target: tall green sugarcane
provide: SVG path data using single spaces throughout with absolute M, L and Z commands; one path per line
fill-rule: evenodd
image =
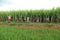
M 57 15 L 57 22 L 60 22 L 60 8 L 58 6 L 55 10 L 55 14 Z
M 43 10 L 45 9 L 41 10 L 20 10 L 14 11 L 16 10 L 10 11 L 0 11 L 0 21 L 3 21 L 1 22 L 6 21 L 7 21 L 7 17 L 10 15 L 12 17 L 12 21 L 17 22 L 17 21 L 20 22 L 60 22 L 59 19 L 60 21 L 60 8 L 56 8 L 55 10 L 54 8 L 50 10 Z M 48 20 L 47 21 L 47 19 L 48 19 Z

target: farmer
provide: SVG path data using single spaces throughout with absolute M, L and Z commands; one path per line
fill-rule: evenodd
M 8 16 L 8 21 L 10 24 L 11 18 L 11 16 Z

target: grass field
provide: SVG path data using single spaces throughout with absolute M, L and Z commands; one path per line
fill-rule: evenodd
M 60 30 L 58 29 L 54 29 L 42 28 L 26 28 L 13 26 L 4 25 L 6 26 L 1 25 L 3 26 L 0 25 L 0 40 L 60 40 Z

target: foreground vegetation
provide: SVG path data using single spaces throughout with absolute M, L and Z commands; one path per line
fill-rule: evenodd
M 14 26 L 10 26 L 6 25 L 4 26 L 0 26 L 0 40 L 60 40 L 60 30 L 57 29 L 57 30 L 45 28 L 39 29 L 41 28 L 22 28 Z
M 3 21 L 7 21 L 7 17 L 10 16 L 12 17 L 12 20 L 10 21 L 21 22 L 57 22 L 55 23 L 60 22 L 60 8 L 55 8 L 57 9 L 53 8 L 53 9 L 47 10 L 42 10 L 44 9 L 38 10 L 20 10 L 14 11 L 16 10 L 12 11 L 1 11 L 0 14 L 0 21 L 5 22 Z

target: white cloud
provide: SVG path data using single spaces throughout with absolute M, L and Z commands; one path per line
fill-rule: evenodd
M 16 9 L 14 10 L 19 9 L 21 10 L 22 8 L 23 10 L 28 9 L 49 9 L 55 7 L 60 7 L 60 0 L 10 0 L 11 2 L 11 4 L 4 5 L 3 7 L 0 7 L 0 10 L 9 10 Z

